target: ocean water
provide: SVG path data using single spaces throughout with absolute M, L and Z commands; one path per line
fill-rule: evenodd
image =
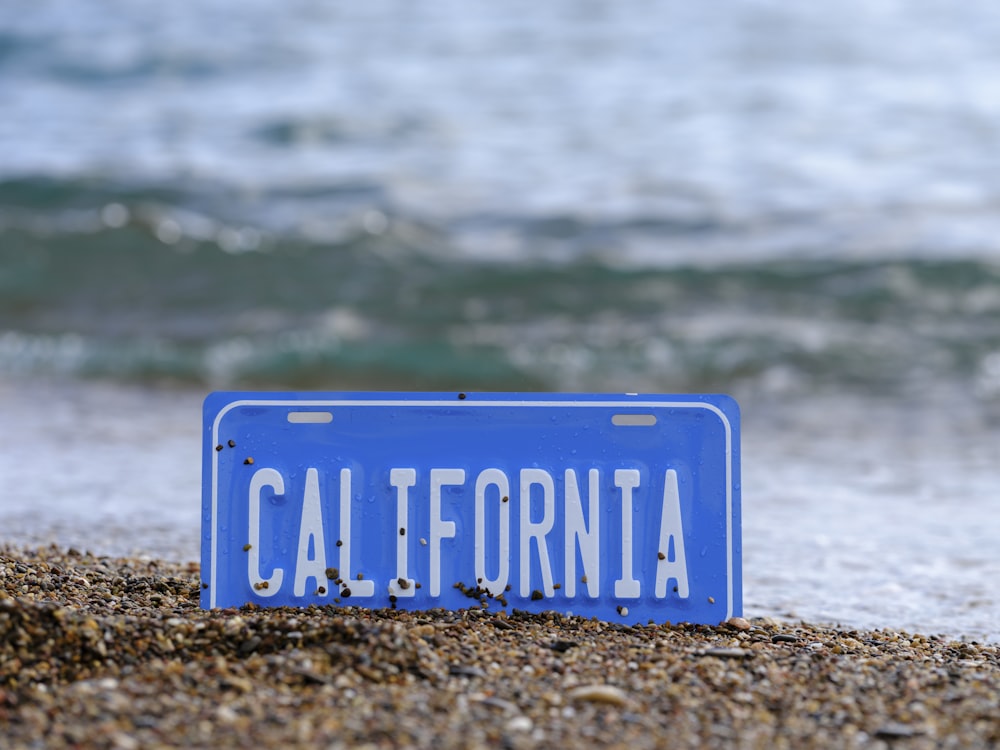
M 185 558 L 197 557 L 200 399 L 216 387 L 730 392 L 744 407 L 744 568 L 747 613 L 1000 639 L 1000 329 L 1000 9 L 985 2 L 855 0 L 824 7 L 755 0 L 690 3 L 412 4 L 391 0 L 355 4 L 195 1 L 156 7 L 104 0 L 48 0 L 0 12 L 0 462 L 6 489 L 0 504 L 0 541 L 57 543 Z

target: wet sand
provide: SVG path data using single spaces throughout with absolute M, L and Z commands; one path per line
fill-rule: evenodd
M 12 747 L 359 747 L 706 747 L 982 747 L 1000 744 L 1000 647 L 897 632 L 843 630 L 750 617 L 717 626 L 612 624 L 575 617 L 482 610 L 412 612 L 326 607 L 203 611 L 198 607 L 199 567 L 148 560 L 104 558 L 72 550 L 0 548 L 0 745 Z

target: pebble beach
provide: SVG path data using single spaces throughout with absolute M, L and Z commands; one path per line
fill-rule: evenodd
M 1000 743 L 1000 655 L 999 646 L 885 630 L 847 630 L 747 616 L 714 627 L 683 624 L 617 624 L 551 613 L 539 615 L 483 609 L 413 612 L 348 607 L 199 609 L 199 565 L 97 556 L 73 549 L 0 547 L 0 744 L 10 748 L 305 747 L 774 747 L 989 747 Z

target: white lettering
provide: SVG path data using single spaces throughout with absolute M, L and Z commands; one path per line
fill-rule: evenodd
M 416 484 L 416 470 L 412 468 L 393 468 L 390 472 L 390 484 L 397 488 L 397 524 L 398 528 L 397 543 L 397 558 L 396 579 L 391 581 L 388 586 L 389 594 L 398 597 L 413 597 L 415 593 L 414 581 L 408 577 L 408 489 Z
M 542 469 L 534 468 L 525 468 L 520 471 L 520 592 L 525 598 L 532 593 L 531 586 L 530 544 L 532 539 L 536 539 L 543 586 L 543 592 L 546 597 L 552 597 L 554 593 L 552 575 L 547 546 L 545 538 L 554 525 L 555 515 L 555 495 L 553 479 L 549 473 Z M 543 515 L 541 521 L 531 522 L 531 489 L 532 485 L 541 485 L 543 492 Z
M 285 490 L 282 476 L 274 469 L 265 468 L 257 471 L 252 477 L 249 490 L 249 523 L 248 572 L 249 581 L 256 595 L 264 597 L 274 596 L 280 588 L 283 578 L 283 569 L 276 567 L 270 578 L 263 578 L 260 573 L 259 563 L 260 541 L 260 505 L 261 493 L 264 487 L 271 487 L 275 494 L 283 494 Z
M 676 580 L 678 597 L 685 598 L 689 597 L 689 592 L 686 559 L 676 470 L 671 469 L 666 471 L 659 540 L 659 550 L 661 558 L 658 562 L 654 595 L 659 598 L 666 597 L 667 587 L 670 579 Z
M 640 478 L 640 472 L 635 469 L 617 469 L 614 475 L 615 485 L 622 490 L 622 512 L 621 547 L 622 553 L 621 578 L 614 583 L 614 598 L 638 598 L 640 594 L 640 582 L 633 577 L 633 531 L 632 508 L 632 490 L 639 486 Z
M 599 528 L 600 515 L 599 510 L 599 470 L 593 467 L 589 472 L 588 516 L 589 522 L 585 525 L 581 499 L 576 474 L 572 469 L 565 469 L 565 544 L 564 548 L 565 560 L 565 595 L 571 598 L 576 595 L 576 549 L 578 544 L 586 578 L 587 593 L 592 599 L 599 596 L 599 575 L 600 571 Z
M 441 514 L 441 495 L 442 487 L 446 485 L 462 485 L 465 481 L 465 471 L 461 469 L 431 469 L 430 478 L 430 596 L 439 596 L 441 584 L 441 539 L 456 537 L 456 526 L 454 522 L 443 520 Z
M 516 577 L 520 597 L 555 597 L 554 559 L 547 538 L 556 526 L 556 493 L 553 475 L 545 469 L 535 467 L 519 469 L 519 508 L 512 512 L 511 477 L 500 468 L 490 467 L 477 473 L 473 499 L 464 487 L 468 471 L 458 468 L 429 469 L 429 581 L 425 590 L 431 598 L 441 597 L 443 575 L 467 581 L 460 569 L 469 564 L 466 558 L 442 567 L 443 545 L 454 554 L 468 546 L 444 542 L 458 535 L 458 521 L 443 511 L 443 494 L 449 491 L 455 502 L 473 500 L 473 562 L 476 584 L 494 596 L 502 596 Z M 597 467 L 587 470 L 586 500 L 580 486 L 582 469 L 564 469 L 562 548 L 562 586 L 567 599 L 582 595 L 594 599 L 601 594 L 601 572 L 609 563 L 601 557 L 601 472 Z M 328 560 L 333 550 L 324 521 L 325 498 L 319 468 L 306 469 L 294 571 L 293 593 L 296 598 L 334 595 L 337 589 L 326 580 Z M 267 543 L 270 536 L 263 499 L 285 494 L 286 481 L 276 469 L 262 467 L 253 474 L 249 487 L 247 577 L 256 597 L 272 597 L 281 590 L 285 571 L 272 554 L 262 555 L 261 538 Z M 670 589 L 680 598 L 689 598 L 689 583 L 677 471 L 666 470 L 658 540 L 658 560 L 652 593 L 662 600 Z M 390 597 L 413 598 L 419 586 L 409 572 L 418 554 L 422 566 L 425 540 L 416 546 L 417 524 L 411 530 L 409 508 L 418 479 L 417 468 L 391 468 L 388 479 L 396 494 L 395 523 L 396 552 L 395 579 L 385 583 Z M 613 594 L 616 599 L 639 599 L 643 586 L 636 574 L 636 541 L 635 503 L 647 496 L 634 494 L 642 481 L 640 469 L 624 468 L 614 470 L 614 485 L 621 493 L 620 577 L 614 581 Z M 352 576 L 352 469 L 341 468 L 338 545 L 340 587 L 352 597 L 375 597 L 375 581 Z M 518 513 L 518 551 L 514 552 L 511 539 L 511 513 Z
M 309 578 L 315 578 L 316 586 L 326 586 L 326 554 L 317 468 L 308 468 L 306 475 L 306 481 L 298 541 L 298 551 L 293 592 L 295 596 L 302 597 L 306 592 L 306 583 Z M 310 557 L 310 547 L 314 552 Z
M 374 595 L 374 580 L 352 580 L 351 565 L 351 524 L 352 484 L 351 469 L 343 468 L 340 474 L 340 576 L 350 590 L 352 596 L 369 597 Z
M 478 585 L 495 596 L 502 595 L 508 582 L 510 547 L 509 542 L 510 524 L 509 482 L 507 477 L 500 469 L 489 468 L 482 471 L 477 478 L 475 494 L 475 572 Z M 498 492 L 499 509 L 498 552 L 499 568 L 496 579 L 489 578 L 486 571 L 486 539 L 485 502 L 486 488 L 494 485 Z

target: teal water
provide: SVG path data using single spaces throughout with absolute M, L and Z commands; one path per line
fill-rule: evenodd
M 254 248 L 231 248 L 210 217 L 181 219 L 167 244 L 158 236 L 163 222 L 118 202 L 78 207 L 73 228 L 43 226 L 26 218 L 4 230 L 0 254 L 0 372 L 9 375 L 60 375 L 211 386 L 362 387 L 372 385 L 428 388 L 689 390 L 732 389 L 745 393 L 851 390 L 908 397 L 931 384 L 947 383 L 991 404 L 1000 394 L 1000 264 L 984 258 L 766 259 L 720 263 L 630 264 L 584 252 L 573 258 L 504 259 L 467 257 L 453 247 L 447 230 L 395 225 L 396 217 L 377 232 L 349 225 L 335 242 L 252 234 Z M 578 224 L 558 227 L 558 241 L 581 247 L 603 232 L 609 239 L 629 228 Z
M 792 390 L 839 389 L 906 395 L 943 382 L 991 401 L 1000 389 L 1000 295 L 997 291 L 1000 227 L 1000 11 L 986 3 L 949 4 L 943 0 L 794 8 L 768 0 L 729 0 L 708 9 L 670 1 L 648 8 L 563 2 L 494 8 L 453 5 L 418 8 L 390 0 L 345 8 L 304 0 L 283 4 L 244 2 L 238 14 L 220 0 L 157 9 L 83 0 L 51 0 L 0 15 L 0 275 L 0 373 L 186 383 L 199 386 L 409 384 L 422 387 Z

